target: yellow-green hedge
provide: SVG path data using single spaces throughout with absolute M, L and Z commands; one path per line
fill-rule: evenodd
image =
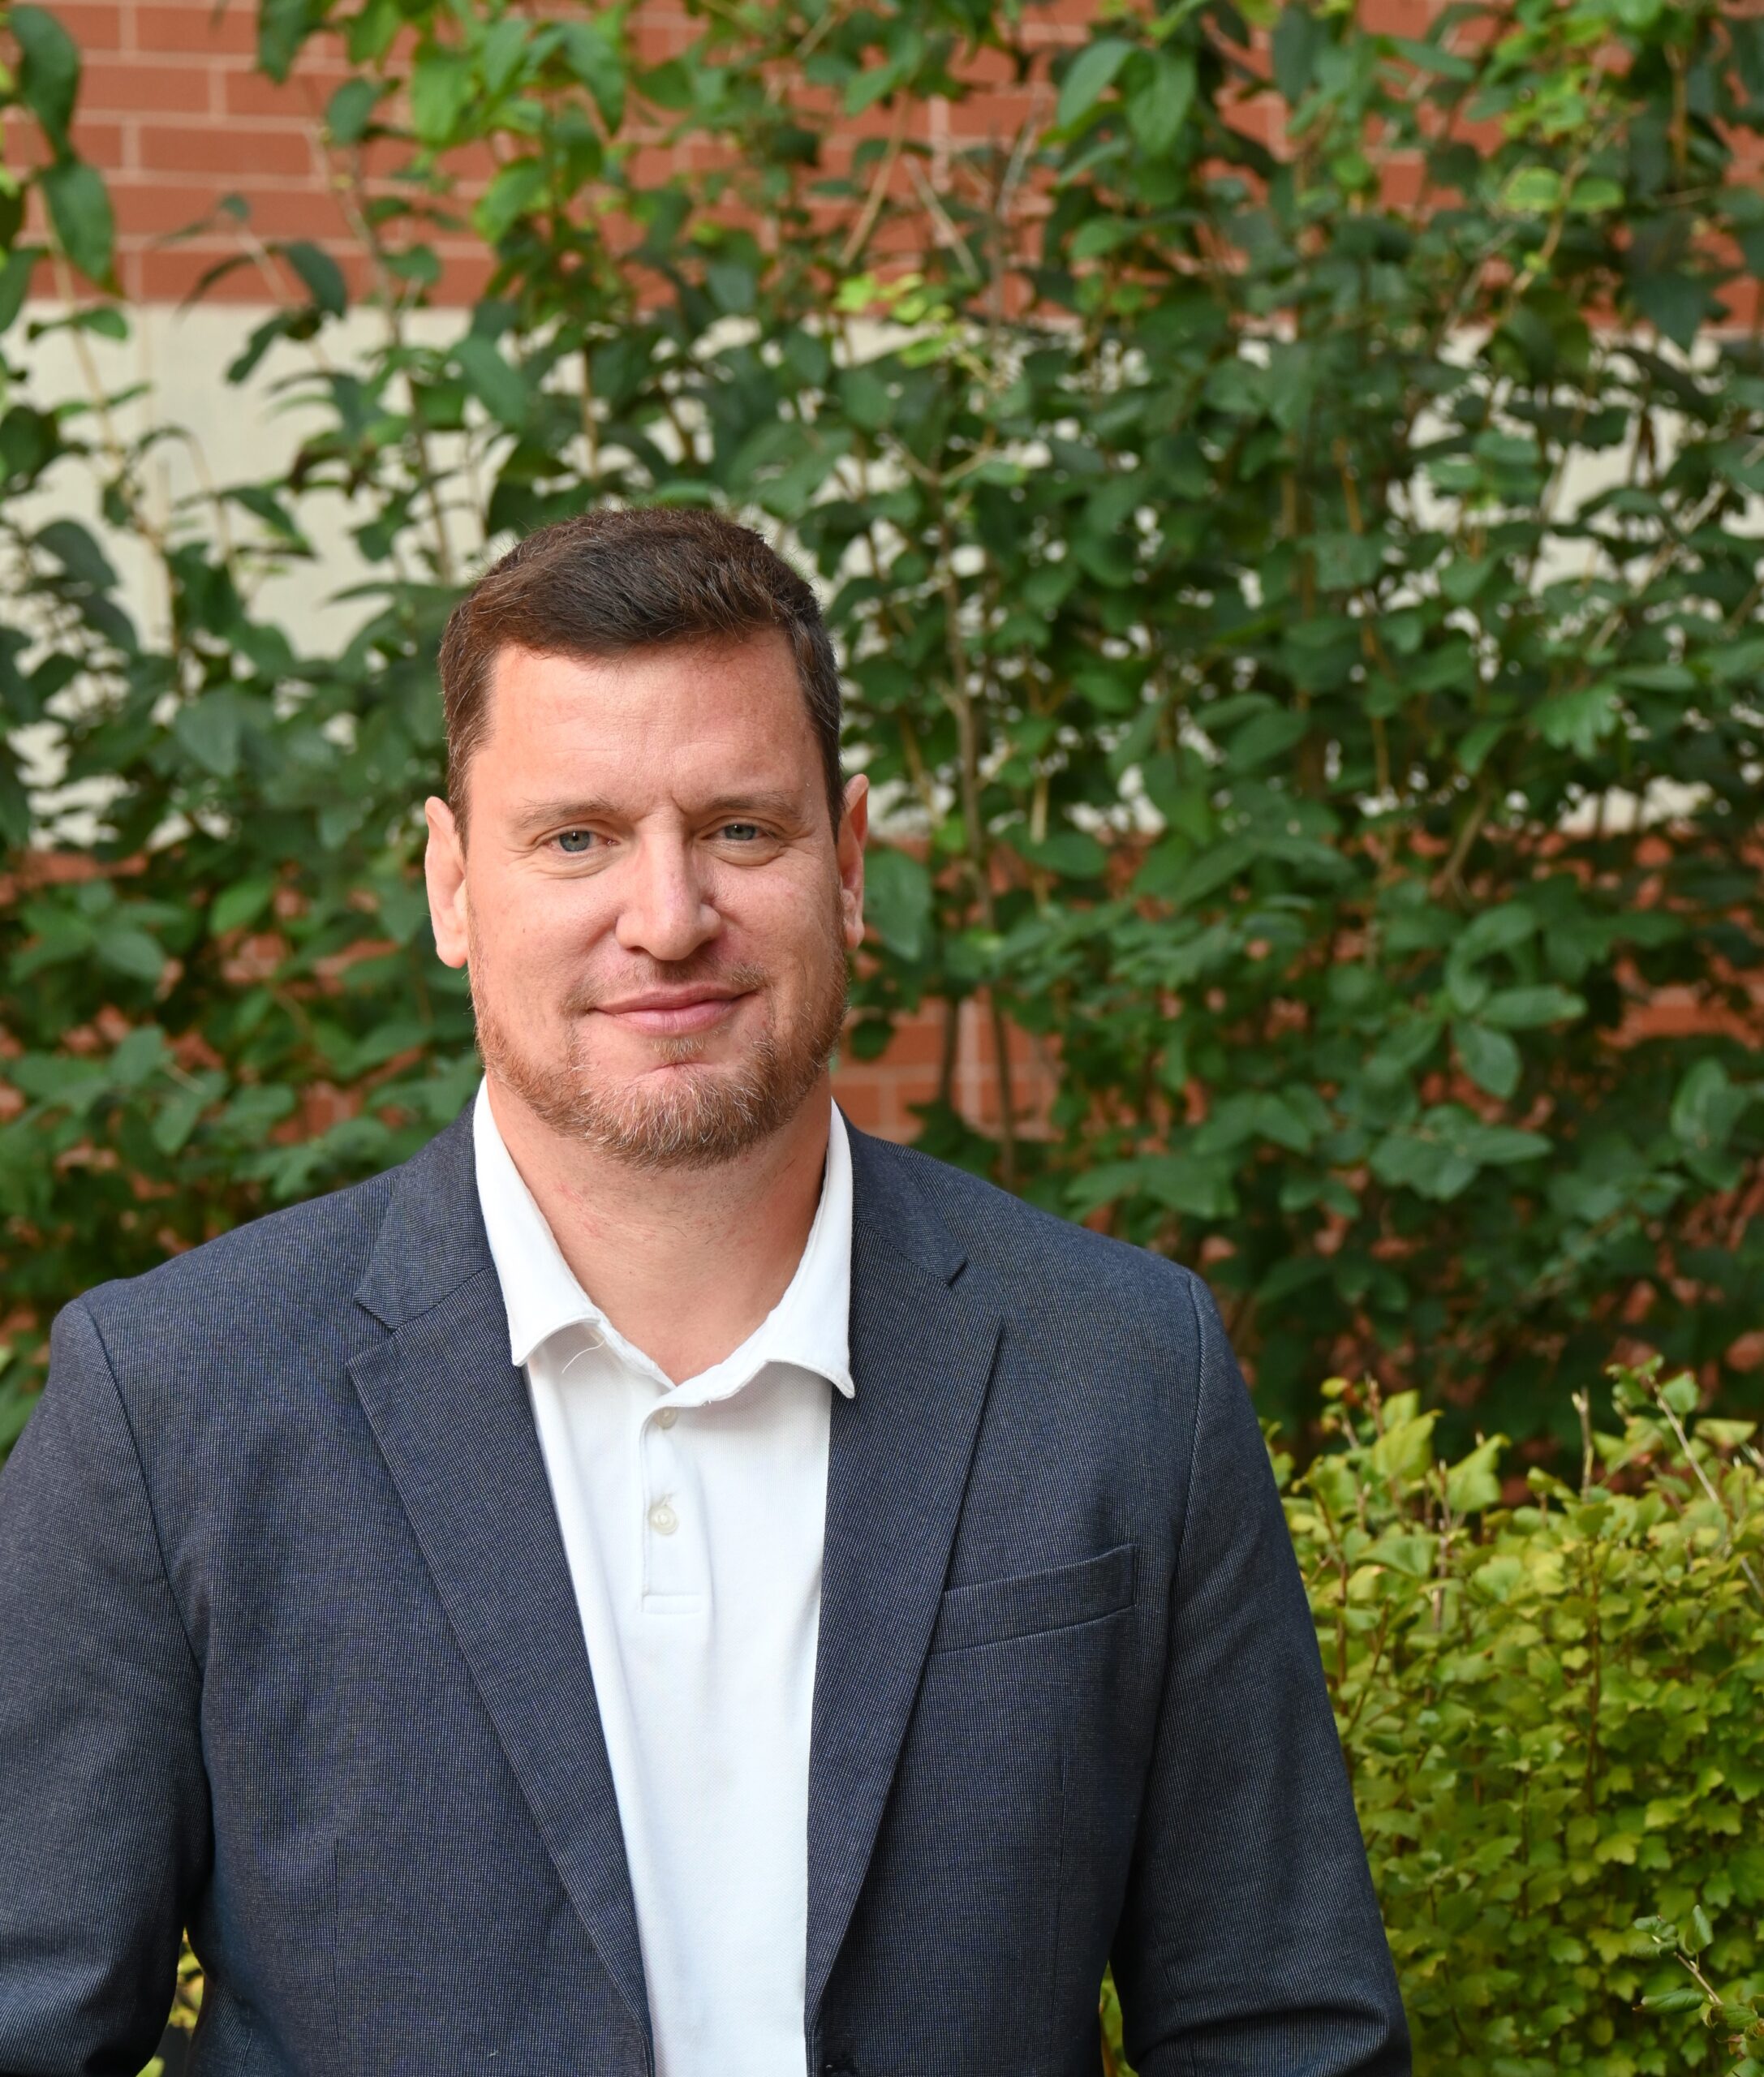
M 1289 1524 L 1305 1576 L 1423 2077 L 1549 2077 L 1566 2070 L 1600 2077 L 1731 2071 L 1749 2040 L 1743 2077 L 1764 2077 L 1764 1465 L 1749 1422 L 1695 1418 L 1696 1387 L 1687 1375 L 1660 1383 L 1656 1364 L 1642 1372 L 1613 1366 L 1618 1431 L 1587 1427 L 1580 1479 L 1519 1467 L 1499 1435 L 1451 1465 L 1434 1458 L 1434 1415 L 1416 1401 L 1332 1380 L 1327 1446 L 1301 1473 L 1277 1450 Z M 1123 2071 L 1112 1995 L 1104 1993 L 1105 2067 Z

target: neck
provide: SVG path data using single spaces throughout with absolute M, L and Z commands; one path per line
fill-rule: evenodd
M 616 1328 L 678 1383 L 730 1355 L 765 1318 L 786 1290 L 800 1261 L 820 1200 L 832 1110 L 831 1082 L 825 1073 L 785 1127 L 732 1161 L 709 1168 L 643 1171 L 554 1132 L 493 1073 L 488 1084 L 492 1113 L 505 1143 L 578 1282 Z

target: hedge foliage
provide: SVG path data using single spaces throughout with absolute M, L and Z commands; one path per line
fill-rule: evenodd
M 1633 1923 L 1650 1912 L 1685 1922 L 1701 1907 L 1718 1927 L 1706 1964 L 1723 1980 L 1764 1992 L 1764 1475 L 1753 1422 L 1693 1418 L 1697 1386 L 1687 1374 L 1657 1387 L 1657 1366 L 1616 1373 L 1620 1432 L 1588 1426 L 1579 1479 L 1532 1468 L 1523 1505 L 1502 1504 L 1504 1438 L 1491 1437 L 1450 1465 L 1435 1460 L 1432 1416 L 1409 1393 L 1386 1400 L 1332 1380 L 1334 1443 L 1287 1486 L 1288 1518 L 1307 1579 L 1362 1819 L 1422 2067 L 1476 2077 L 1548 2077 L 1565 2069 L 1607 2077 L 1713 2068 L 1718 2048 L 1699 2023 L 1637 2028 L 1633 2006 L 1684 1980 Z
M 166 507 L 153 474 L 176 431 L 94 393 L 52 409 L 32 387 L 32 339 L 126 336 L 104 183 L 71 146 L 80 54 L 49 10 L 14 6 L 5 113 L 37 134 L 42 169 L 6 177 L 0 482 L 4 1115 L 0 1159 L 15 1429 L 56 1305 L 269 1206 L 398 1159 L 456 1112 L 474 1072 L 465 997 L 428 950 L 415 808 L 441 772 L 434 638 L 454 591 L 512 533 L 604 498 L 714 501 L 785 535 L 822 580 L 852 686 L 849 744 L 923 841 L 879 849 L 853 1049 L 874 1051 L 903 1007 L 973 1000 L 1035 1035 L 1060 1070 L 1052 1116 L 983 1138 L 938 1102 L 924 1143 L 1209 1271 L 1269 1411 L 1302 1417 L 1317 1376 L 1366 1368 L 1519 1434 L 1546 1423 L 1626 1326 L 1742 1406 L 1732 1344 L 1760 1320 L 1764 1229 L 1748 1215 L 1764 1137 L 1753 1062 L 1763 605 L 1752 501 L 1764 486 L 1764 357 L 1750 321 L 1764 259 L 1764 21 L 1718 0 L 1519 0 L 1435 10 L 1415 37 L 1377 32 L 1351 6 L 1188 0 L 1101 11 L 1076 44 L 1003 0 L 703 0 L 689 49 L 649 62 L 618 6 L 600 15 L 426 0 L 263 0 L 259 62 L 279 79 L 315 46 L 347 61 L 321 136 L 357 234 L 377 344 L 338 330 L 351 290 L 331 255 L 239 230 L 240 257 L 283 296 L 235 362 L 200 490 Z M 341 510 L 368 568 L 352 638 L 333 646 L 274 617 L 262 585 Z M 316 415 L 286 473 L 239 480 L 224 427 L 258 380 Z M 434 317 L 438 240 L 469 226 L 494 269 L 475 307 Z M 931 101 L 995 111 L 979 140 L 924 142 Z M 1637 1023 L 1661 990 L 1692 1004 L 1691 1030 Z M 153 573 L 145 604 L 117 578 L 118 536 Z M 78 307 L 20 312 L 45 269 Z
M 1415 2045 L 1419 2077 L 1637 2077 L 1764 2070 L 1764 1465 L 1753 1422 L 1693 1418 L 1697 1387 L 1686 1373 L 1660 1384 L 1657 1362 L 1640 1371 L 1613 1366 L 1620 1430 L 1586 1426 L 1582 1475 L 1570 1483 L 1538 1467 L 1517 1474 L 1505 1438 L 1491 1436 L 1452 1464 L 1435 1457 L 1435 1416 L 1411 1392 L 1383 1399 L 1375 1382 L 1328 1383 L 1330 1441 L 1301 1477 L 1276 1456 Z M 1109 2062 L 1120 2071 L 1118 2010 L 1105 1995 Z M 1506 1505 L 1504 1471 L 1525 1497 Z

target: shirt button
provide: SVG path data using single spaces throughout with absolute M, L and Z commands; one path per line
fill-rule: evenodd
M 657 1426 L 665 1430 L 671 1428 L 675 1423 L 678 1417 L 678 1409 L 669 1405 L 660 1410 L 656 1416 Z
M 673 1535 L 678 1525 L 678 1516 L 669 1501 L 663 1499 L 655 1503 L 649 1509 L 648 1518 L 650 1526 L 660 1535 Z

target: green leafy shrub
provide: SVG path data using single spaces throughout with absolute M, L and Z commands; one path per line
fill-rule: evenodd
M 286 290 L 234 366 L 315 415 L 286 471 L 157 501 L 149 467 L 173 435 L 93 393 L 51 409 L 32 389 L 28 339 L 60 326 L 82 350 L 123 333 L 103 186 L 71 145 L 79 54 L 50 12 L 17 6 L 0 102 L 39 134 L 45 165 L 0 193 L 0 316 L 10 327 L 0 438 L 2 1020 L 0 1183 L 16 1427 L 55 1305 L 268 1206 L 394 1160 L 456 1109 L 472 1073 L 465 999 L 428 955 L 413 806 L 440 776 L 433 640 L 453 592 L 511 533 L 604 498 L 713 500 L 785 535 L 823 580 L 854 690 L 849 743 L 922 843 L 879 852 L 854 1049 L 876 1049 L 902 1008 L 975 999 L 1044 1045 L 1059 1077 L 1050 1116 L 984 1138 L 938 1103 L 926 1144 L 1210 1271 L 1267 1409 L 1301 1419 L 1318 1375 L 1366 1368 L 1519 1435 L 1547 1421 L 1626 1325 L 1740 1404 L 1731 1345 L 1760 1319 L 1764 1228 L 1745 1212 L 1764 1143 L 1753 1061 L 1763 605 L 1751 501 L 1764 485 L 1764 355 L 1743 329 L 1764 264 L 1764 204 L 1745 170 L 1764 120 L 1764 22 L 1717 0 L 1448 6 L 1405 39 L 1344 7 L 1192 3 L 1109 12 L 1076 47 L 1052 42 L 1031 13 L 971 0 L 703 5 L 688 49 L 648 62 L 619 11 L 589 18 L 424 0 L 274 0 L 261 12 L 260 63 L 280 78 L 318 42 L 350 66 L 322 127 L 384 333 L 344 332 L 346 276 L 310 244 L 241 245 Z M 325 511 L 344 510 L 365 570 L 354 634 L 334 646 L 269 610 L 262 579 L 305 557 Z M 1026 83 L 1027 121 L 931 151 L 923 105 L 973 102 L 980 64 Z M 440 234 L 469 221 L 495 271 L 474 309 L 434 313 Z M 20 319 L 41 268 L 99 299 Z M 1653 992 L 1689 1002 L 1692 1030 L 1637 1021 Z M 152 570 L 145 607 L 118 579 L 121 535 Z
M 1332 1382 L 1331 1444 L 1286 1489 L 1289 1520 L 1307 1580 L 1362 1819 L 1422 2070 L 1533 2077 L 1572 2068 L 1607 2077 L 1710 2069 L 1712 2042 L 1700 2023 L 1644 2024 L 1631 2013 L 1638 1998 L 1683 1982 L 1633 1923 L 1645 1912 L 1687 1921 L 1704 1909 L 1720 1929 L 1706 1954 L 1716 1972 L 1764 1990 L 1764 1466 L 1752 1423 L 1694 1418 L 1696 1386 L 1683 1374 L 1659 1386 L 1657 1365 L 1615 1371 L 1620 1431 L 1586 1429 L 1582 1476 L 1572 1484 L 1534 1465 L 1503 1499 L 1504 1438 L 1492 1436 L 1449 1465 L 1434 1459 L 1434 1419 L 1409 1393 L 1389 1400 Z
M 1435 1421 L 1415 1397 L 1329 1381 L 1328 1443 L 1301 1476 L 1276 1455 L 1422 2077 L 1671 2076 L 1718 2071 L 1758 2077 L 1764 2041 L 1764 1464 L 1751 1422 L 1693 1418 L 1697 1388 L 1685 1374 L 1660 1384 L 1657 1361 L 1640 1370 L 1612 1365 L 1620 1431 L 1594 1430 L 1584 1395 L 1582 1473 L 1573 1485 L 1537 1466 L 1519 1475 L 1504 1437 L 1489 1437 L 1453 1464 L 1435 1457 Z M 1104 1987 L 1104 2070 L 1126 2077 L 1116 1999 Z

